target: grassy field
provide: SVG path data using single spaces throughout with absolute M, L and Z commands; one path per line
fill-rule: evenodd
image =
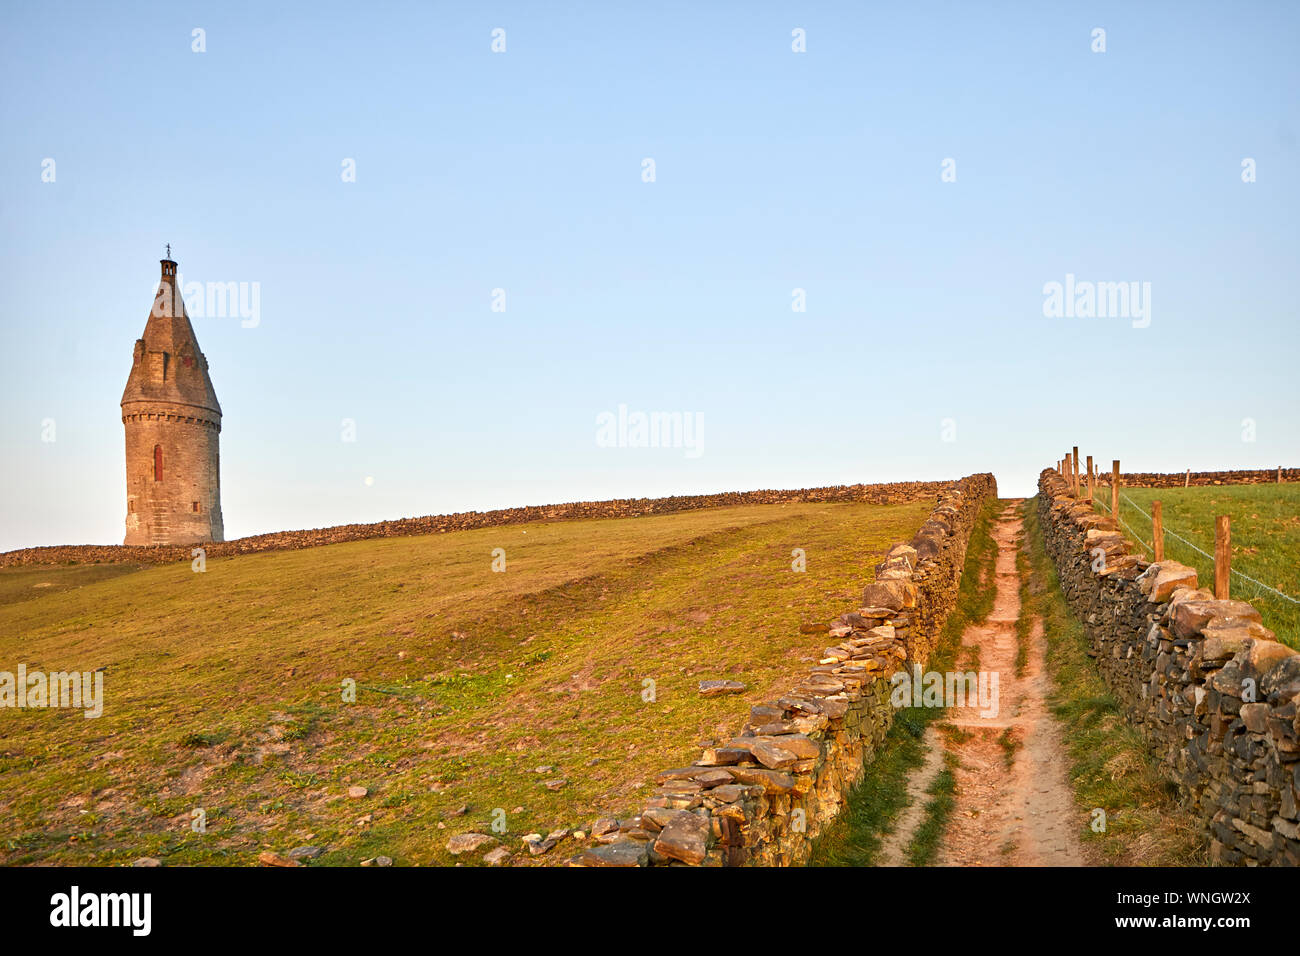
M 825 621 L 855 605 L 872 566 L 892 543 L 909 538 L 932 506 L 825 504 L 729 508 L 617 521 L 554 522 L 210 560 L 201 575 L 188 566 L 19 568 L 0 571 L 0 670 L 105 670 L 105 714 L 91 721 L 72 710 L 0 709 L 0 863 L 122 864 L 147 854 L 170 864 L 249 864 L 260 851 L 325 846 L 317 864 L 351 865 L 384 854 L 400 865 L 451 863 L 444 844 L 456 832 L 489 830 L 495 810 L 505 811 L 504 845 L 519 854 L 523 834 L 589 825 L 595 815 L 639 809 L 653 772 L 693 759 L 700 744 L 738 732 L 748 705 L 786 689 L 819 653 L 825 635 L 800 635 L 800 622 Z M 739 697 L 699 698 L 699 680 L 741 679 L 749 690 Z M 561 861 L 577 849 L 570 839 L 539 860 Z M 791 571 L 794 548 L 807 552 L 806 573 Z M 505 573 L 490 570 L 494 548 L 505 549 Z M 343 702 L 341 687 L 355 679 L 357 702 Z M 206 834 L 190 826 L 200 808 L 206 816 Z
M 1295 599 L 1300 599 L 1300 483 L 1153 489 L 1121 489 L 1120 515 L 1127 536 L 1143 545 L 1146 557 L 1152 558 L 1151 502 L 1162 501 L 1166 557 L 1196 568 L 1201 586 L 1213 588 L 1213 560 L 1194 549 L 1213 555 L 1216 515 L 1231 517 L 1232 569 Z M 1280 640 L 1300 650 L 1300 605 L 1257 585 L 1238 574 L 1232 574 L 1231 596 L 1252 602 Z M 1098 489 L 1099 511 L 1105 513 L 1109 506 L 1109 489 Z

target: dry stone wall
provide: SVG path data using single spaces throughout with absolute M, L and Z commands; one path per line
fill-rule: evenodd
M 646 499 L 626 499 L 533 506 L 482 512 L 470 512 L 267 534 L 204 545 L 208 558 L 277 550 L 294 550 L 342 542 L 389 537 L 412 536 L 552 520 L 621 518 L 682 512 L 706 508 L 763 504 L 819 502 L 851 502 L 877 504 L 900 504 L 931 498 L 952 487 L 950 480 L 850 485 L 791 490 L 766 490 Z M 0 553 L 0 566 L 96 563 L 171 563 L 192 561 L 191 547 L 91 545 L 35 547 Z
M 993 475 L 980 473 L 941 491 L 931 516 L 908 544 L 896 544 L 876 568 L 875 579 L 864 590 L 862 607 L 842 615 L 824 628 L 829 641 L 818 664 L 784 696 L 752 707 L 740 733 L 704 749 L 692 765 L 662 771 L 655 778 L 657 786 L 641 813 L 629 819 L 601 818 L 592 829 L 593 844 L 570 862 L 587 866 L 704 865 L 792 865 L 807 861 L 815 838 L 839 810 L 881 744 L 893 720 L 890 677 L 901 668 L 927 664 L 956 596 L 971 530 L 981 505 L 997 493 Z
M 1121 473 L 1120 479 L 1121 487 L 1162 488 L 1172 487 L 1259 484 L 1272 484 L 1278 481 L 1279 470 L 1275 468 L 1262 470 L 1244 470 L 1209 472 L 1149 473 Z M 1300 482 L 1300 468 L 1282 468 L 1281 473 L 1282 482 Z M 1099 476 L 1100 483 L 1109 487 L 1110 473 L 1104 470 Z
M 1248 602 L 1215 599 L 1212 592 L 1198 587 L 1196 570 L 1172 561 L 1152 563 L 1133 553 L 1111 517 L 1098 514 L 1088 502 L 1077 499 L 1055 469 L 1040 475 L 1038 505 L 1047 550 L 1056 565 L 1064 596 L 1084 627 L 1100 672 L 1166 774 L 1178 786 L 1182 802 L 1207 828 L 1213 863 L 1300 865 L 1300 654 L 1277 641 Z

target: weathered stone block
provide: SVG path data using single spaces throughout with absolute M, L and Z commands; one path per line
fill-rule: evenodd
M 1167 601 L 1178 588 L 1197 588 L 1197 573 L 1195 569 L 1177 562 L 1168 560 L 1151 564 L 1137 579 L 1141 593 L 1152 603 L 1161 603 Z

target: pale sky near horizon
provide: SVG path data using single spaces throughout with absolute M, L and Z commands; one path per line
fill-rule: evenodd
M 1038 471 L 1074 445 L 1128 471 L 1300 466 L 1297 418 L 1300 4 L 653 4 L 589 4 L 6 4 L 0 12 L 0 211 L 4 257 L 0 282 L 0 550 L 53 543 L 121 543 L 126 509 L 121 394 L 169 241 L 185 282 L 258 284 L 257 318 L 191 316 L 223 409 L 222 500 L 227 538 L 284 529 L 563 501 L 996 474 L 1003 496 L 1032 494 Z M 601 447 L 596 420 L 619 410 L 689 414 L 699 424 L 699 449 Z M 1150 289 L 1147 317 L 1045 316 L 1045 285 L 1128 281 Z M 492 52 L 493 29 L 505 29 L 506 52 Z M 794 29 L 806 31 L 806 53 L 792 51 Z

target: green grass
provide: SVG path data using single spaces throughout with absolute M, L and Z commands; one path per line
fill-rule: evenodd
M 1017 752 L 1022 747 L 1022 742 L 1013 731 L 1011 727 L 1004 729 L 998 738 L 998 743 L 1003 752 L 1004 765 L 1008 771 L 1013 769 Z
M 912 773 L 923 763 L 927 752 L 924 736 L 930 723 L 942 720 L 946 712 L 943 708 L 912 707 L 898 711 L 886 737 L 837 817 L 824 829 L 815 842 L 808 866 L 876 866 L 885 840 L 893 828 L 899 812 L 908 805 L 907 784 Z M 997 544 L 990 531 L 1001 504 L 992 498 L 981 508 L 972 529 L 956 603 L 945 624 L 934 658 L 927 664 L 928 669 L 942 671 L 952 668 L 966 625 L 982 623 L 992 609 Z M 943 809 L 941 802 L 933 807 L 936 813 Z M 952 778 L 951 766 L 942 771 Z M 931 812 L 927 803 L 927 820 Z
M 910 775 L 925 759 L 924 733 L 938 712 L 924 708 L 906 708 L 898 712 L 884 741 L 838 815 L 816 839 L 808 866 L 864 867 L 877 865 L 880 852 L 898 814 L 908 805 L 907 782 Z
M 1162 501 L 1166 557 L 1197 568 L 1200 585 L 1213 588 L 1213 561 L 1170 534 L 1174 532 L 1208 554 L 1214 554 L 1215 517 L 1227 514 L 1231 519 L 1232 568 L 1293 598 L 1300 599 L 1300 483 L 1151 489 L 1121 488 L 1120 517 L 1126 525 L 1125 535 L 1140 544 L 1147 559 L 1152 558 L 1151 502 Z M 1252 602 L 1279 640 L 1300 650 L 1300 604 L 1289 601 L 1233 573 L 1230 586 L 1232 597 Z M 1099 489 L 1097 510 L 1106 513 L 1110 502 L 1108 489 Z
M 958 763 L 953 753 L 944 753 L 944 769 L 940 771 L 927 789 L 927 794 L 931 797 L 924 808 L 922 821 L 914 832 L 907 851 L 908 863 L 913 866 L 927 866 L 934 862 L 953 809 L 956 803 L 956 783 L 954 773 Z
M 980 510 L 973 525 L 963 569 L 958 599 L 946 622 L 941 643 L 957 645 L 967 627 L 980 624 L 987 619 L 993 608 L 996 592 L 995 574 L 998 545 L 992 533 L 993 524 L 1003 505 L 998 499 L 989 499 Z
M 1014 665 L 1017 678 L 1023 678 L 1027 671 L 1034 619 L 1033 615 L 1022 611 L 1018 616 L 1015 625 L 1017 648 Z M 1028 580 L 1030 569 L 1027 553 L 1023 544 L 1017 551 L 1015 556 L 1017 571 L 1021 582 L 1021 599 L 1023 603 L 1026 594 L 1024 582 Z
M 124 563 L 33 567 L 19 566 L 0 570 L 0 606 L 39 599 L 72 589 L 128 575 L 143 569 L 147 565 Z
M 60 710 L 4 710 L 0 720 L 0 863 L 120 864 L 146 854 L 182 864 L 248 864 L 263 850 L 310 844 L 329 848 L 316 863 L 345 865 L 384 853 L 399 864 L 450 864 L 445 841 L 458 831 L 488 831 L 494 809 L 506 811 L 505 845 L 518 852 L 523 833 L 586 825 L 597 815 L 639 811 L 655 771 L 693 760 L 702 744 L 738 733 L 749 705 L 786 690 L 819 654 L 826 637 L 798 633 L 801 622 L 828 621 L 859 601 L 864 573 L 894 542 L 909 539 L 932 507 L 925 501 L 906 505 L 800 504 L 727 508 L 621 520 L 552 522 L 214 559 L 200 575 L 183 563 L 94 578 L 99 569 L 7 569 L 0 572 L 0 594 L 21 596 L 0 604 L 0 670 L 105 670 L 105 714 L 94 721 Z M 699 698 L 699 680 L 741 679 L 748 691 L 736 697 Z M 207 834 L 190 831 L 190 813 L 206 810 Z M 807 551 L 807 572 L 790 570 L 794 548 Z M 491 572 L 492 550 L 507 552 L 506 573 Z M 537 861 L 562 859 L 574 852 L 571 840 Z M 356 703 L 341 699 L 346 680 L 356 681 Z M 369 789 L 362 800 L 345 796 L 351 785 Z M 654 701 L 643 700 L 647 679 L 655 682 Z M 553 792 L 542 785 L 553 778 L 569 782 Z
M 1079 807 L 1091 814 L 1096 808 L 1105 811 L 1105 832 L 1084 827 L 1080 834 L 1085 850 L 1094 862 L 1109 865 L 1206 865 L 1206 846 L 1193 821 L 1177 804 L 1175 786 L 1158 772 L 1139 733 L 1124 720 L 1120 706 L 1105 685 L 1088 652 L 1088 641 L 1082 624 L 1073 616 L 1060 590 L 1055 569 L 1045 551 L 1035 498 L 1024 505 L 1025 532 L 1021 548 L 1028 573 L 1021 580 L 1022 617 L 1042 619 L 1047 646 L 1046 663 L 1054 685 L 1048 705 L 1061 723 L 1070 766 L 1069 775 Z

